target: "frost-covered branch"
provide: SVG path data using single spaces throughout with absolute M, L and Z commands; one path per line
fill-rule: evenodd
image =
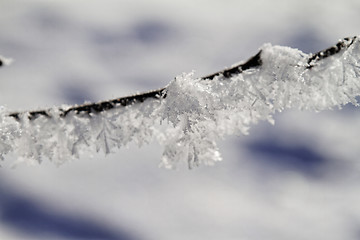
M 44 157 L 52 160 L 59 164 L 94 150 L 109 153 L 114 149 L 126 145 L 131 141 L 141 145 L 155 140 L 164 145 L 162 164 L 170 168 L 176 166 L 178 162 L 186 162 L 190 168 L 202 163 L 209 164 L 222 160 L 215 142 L 223 136 L 242 133 L 246 135 L 250 125 L 262 120 L 273 122 L 272 115 L 287 108 L 308 109 L 317 111 L 343 105 L 350 102 L 357 106 L 356 97 L 360 95 L 360 85 L 359 81 L 360 71 L 360 43 L 358 37 L 342 39 L 334 46 L 314 54 L 306 54 L 296 49 L 265 44 L 256 55 L 245 62 L 201 78 L 195 78 L 193 73 L 183 74 L 177 77 L 164 88 L 144 93 L 97 103 L 21 113 L 9 113 L 3 109 L 0 118 L 0 156 L 13 152 L 21 159 L 39 162 Z
M 108 110 L 114 108 L 118 107 L 122 107 L 130 105 L 137 103 L 142 103 L 145 99 L 152 98 L 158 99 L 159 98 L 166 98 L 166 87 L 160 89 L 138 94 L 120 98 L 104 101 L 97 103 L 84 104 L 79 106 L 72 106 L 65 109 L 60 109 L 60 116 L 65 117 L 69 112 L 84 113 L 90 114 L 91 113 L 96 113 Z M 246 70 L 253 68 L 260 67 L 262 63 L 261 56 L 261 49 L 257 54 L 244 63 L 238 64 L 228 69 L 223 70 L 203 77 L 200 79 L 207 80 L 211 80 L 217 76 L 221 75 L 225 78 L 229 78 Z M 345 38 L 341 40 L 335 45 L 331 47 L 326 49 L 310 55 L 307 62 L 308 63 L 307 68 L 311 68 L 319 61 L 335 54 L 339 52 L 344 49 L 348 48 L 355 41 L 356 37 L 350 38 Z M 33 119 L 40 115 L 50 117 L 49 110 L 39 110 L 35 111 L 31 111 L 27 112 L 30 119 Z M 16 112 L 9 115 L 18 119 L 21 113 Z M 2 65 L 1 58 L 0 60 L 0 66 Z
M 62 117 L 66 117 L 70 112 L 74 112 L 78 114 L 86 114 L 97 113 L 119 107 L 124 107 L 130 105 L 144 102 L 147 99 L 153 98 L 156 99 L 162 98 L 166 98 L 166 87 L 160 89 L 147 92 L 119 98 L 100 102 L 96 103 L 85 104 L 78 106 L 77 105 L 69 107 L 65 109 L 59 108 L 61 118 Z M 260 55 L 261 51 L 254 56 L 244 63 L 236 65 L 231 68 L 220 71 L 201 78 L 204 80 L 212 80 L 216 76 L 222 75 L 227 78 L 240 73 L 251 68 L 259 67 L 261 63 Z M 30 120 L 34 119 L 39 116 L 51 117 L 49 113 L 50 110 L 39 110 L 35 111 L 31 111 L 23 113 L 18 112 L 12 113 L 9 115 L 17 119 L 19 119 L 20 114 L 27 114 Z

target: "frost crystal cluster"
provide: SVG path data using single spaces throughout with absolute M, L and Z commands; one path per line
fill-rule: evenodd
M 49 110 L 46 116 L 42 115 L 32 119 L 25 113 L 16 118 L 11 117 L 4 108 L 0 116 L 0 157 L 12 152 L 22 160 L 40 162 L 44 158 L 59 164 L 96 150 L 108 153 L 131 142 L 135 142 L 140 146 L 155 140 L 165 146 L 161 164 L 168 168 L 173 168 L 183 161 L 191 168 L 200 164 L 211 164 L 222 159 L 215 142 L 227 135 L 246 134 L 250 126 L 261 120 L 266 120 L 273 123 L 272 115 L 287 108 L 318 111 L 341 106 L 350 102 L 357 106 L 356 97 L 360 95 L 360 62 L 360 44 L 358 38 L 355 38 L 349 47 L 319 61 L 310 61 L 312 56 L 295 49 L 267 44 L 261 48 L 261 66 L 244 70 L 230 76 L 219 74 L 210 79 L 196 78 L 193 73 L 183 74 L 175 78 L 166 88 L 166 97 L 150 98 L 141 103 L 124 107 L 120 106 L 97 113 L 70 112 L 64 116 L 56 109 Z

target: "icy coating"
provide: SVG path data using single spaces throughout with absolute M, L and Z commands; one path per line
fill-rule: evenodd
M 360 95 L 360 86 L 359 41 L 357 37 L 350 47 L 332 56 L 317 62 L 310 69 L 307 62 L 310 56 L 296 49 L 266 44 L 261 49 L 262 66 L 248 70 L 229 78 L 220 75 L 211 80 L 195 79 L 194 73 L 184 74 L 177 77 L 168 85 L 166 98 L 158 99 L 147 99 L 144 103 L 123 107 L 119 107 L 99 113 L 87 115 L 71 112 L 65 117 L 60 117 L 60 112 L 55 108 L 48 114 L 52 117 L 40 116 L 30 121 L 25 113 L 18 120 L 8 116 L 6 109 L 1 109 L 0 118 L 0 156 L 3 160 L 6 154 L 13 153 L 21 160 L 27 162 L 40 162 L 44 159 L 49 159 L 57 164 L 88 155 L 95 151 L 102 151 L 106 154 L 133 141 L 140 146 L 156 140 L 165 147 L 161 165 L 167 168 L 173 168 L 183 161 L 190 168 L 203 164 L 210 165 L 222 159 L 216 142 L 227 135 L 247 134 L 249 127 L 262 119 L 273 123 L 272 115 L 276 112 L 289 108 L 318 111 L 341 106 L 350 102 L 357 106 L 356 97 Z

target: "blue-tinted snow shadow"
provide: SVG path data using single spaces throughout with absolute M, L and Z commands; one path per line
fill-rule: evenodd
M 279 141 L 275 138 L 264 138 L 260 140 L 254 141 L 247 144 L 247 149 L 254 157 L 253 161 L 265 171 L 269 171 L 279 173 L 291 171 L 312 178 L 319 178 L 323 176 L 323 170 L 328 167 L 329 160 L 318 151 L 308 145 L 299 143 L 290 145 Z
M 46 236 L 56 238 L 83 239 L 125 240 L 130 240 L 137 239 L 129 233 L 118 228 L 115 230 L 105 225 L 98 222 L 94 219 L 89 219 L 82 217 L 73 215 L 53 209 L 42 206 L 34 200 L 23 195 L 7 190 L 4 185 L 0 184 L 0 221 L 2 225 L 15 229 L 17 232 L 21 232 L 31 237 L 42 236 Z
M 125 69 L 125 74 L 128 70 L 133 72 L 125 77 L 128 85 L 134 85 L 138 89 L 139 85 L 144 91 L 163 86 L 154 86 L 154 83 L 158 83 L 160 79 L 168 79 L 166 72 L 159 71 L 159 69 L 154 69 L 150 66 L 141 66 L 140 64 L 136 66 L 128 64 L 134 63 L 138 64 L 138 58 L 142 58 L 145 55 L 151 55 L 157 50 L 163 50 L 167 45 L 174 46 L 174 40 L 179 34 L 177 27 L 161 20 L 155 18 L 153 19 L 146 19 L 140 20 L 125 28 L 102 28 L 88 29 L 88 40 L 90 44 L 96 52 L 96 56 L 109 67 L 109 71 L 115 74 L 114 78 L 117 78 L 123 74 L 123 72 L 114 72 L 123 61 L 125 66 L 129 66 L 131 69 Z M 158 63 L 154 65 L 160 64 L 162 65 L 165 63 Z
M 359 111 L 360 111 L 360 110 L 359 106 L 356 106 L 351 103 L 347 103 L 349 104 L 344 105 L 341 110 L 345 113 L 355 113 Z M 359 105 L 360 103 L 360 98 L 359 96 L 354 98 L 356 99 L 356 100 Z
M 114 46 L 127 48 L 130 45 L 134 43 L 151 44 L 159 44 L 164 41 L 168 39 L 175 33 L 172 27 L 168 26 L 165 22 L 154 19 L 150 19 L 148 20 L 140 21 L 127 29 L 119 29 L 115 28 L 107 29 L 102 28 L 94 29 L 89 29 L 89 36 L 92 43 L 99 46 L 114 47 Z
M 320 35 L 318 31 L 310 26 L 297 26 L 298 30 L 293 32 L 293 34 L 288 38 L 284 40 L 281 44 L 285 46 L 290 46 L 288 47 L 296 48 L 306 53 L 315 53 L 322 50 L 327 48 L 336 43 L 336 42 L 330 43 L 332 42 L 328 42 L 327 43 L 328 39 L 324 39 L 324 37 Z
M 86 82 L 82 81 L 79 81 L 79 83 L 71 83 L 71 81 L 66 80 L 62 80 L 61 83 L 58 88 L 57 88 L 61 98 L 68 104 L 82 104 L 86 101 L 87 102 L 94 102 L 95 99 L 93 91 L 91 91 L 91 88 L 86 86 Z
M 68 21 L 65 15 L 57 10 L 50 6 L 45 6 L 38 5 L 40 6 L 35 6 L 23 15 L 23 21 L 28 23 L 33 28 L 41 30 L 42 32 L 46 32 L 50 33 L 67 31 L 73 27 L 72 22 Z

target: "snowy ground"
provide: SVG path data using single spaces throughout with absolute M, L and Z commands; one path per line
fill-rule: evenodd
M 262 123 L 252 128 L 249 136 L 232 137 L 220 143 L 224 160 L 213 167 L 202 166 L 194 170 L 181 169 L 174 171 L 157 168 L 163 150 L 155 144 L 141 148 L 121 149 L 105 157 L 100 153 L 92 158 L 83 158 L 59 167 L 49 162 L 34 166 L 20 165 L 13 169 L 5 167 L 0 170 L 0 239 L 141 239 L 146 240 L 173 239 L 256 239 L 360 239 L 360 191 L 358 187 L 360 178 L 359 156 L 360 112 L 358 108 L 347 106 L 343 109 L 318 113 L 288 111 L 275 115 L 276 125 Z M 0 5 L 0 54 L 16 59 L 12 66 L 0 69 L 0 104 L 14 110 L 45 108 L 64 103 L 71 104 L 96 101 L 162 87 L 180 73 L 195 70 L 198 77 L 213 72 L 254 55 L 262 44 L 267 42 L 299 48 L 305 52 L 315 52 L 333 44 L 340 38 L 359 34 L 360 6 L 359 1 L 315 1 L 311 0 L 291 1 L 242 1 L 186 0 L 174 2 L 159 0 L 144 1 L 26 0 L 1 0 Z M 6 162 L 15 162 L 14 156 L 8 156 Z

